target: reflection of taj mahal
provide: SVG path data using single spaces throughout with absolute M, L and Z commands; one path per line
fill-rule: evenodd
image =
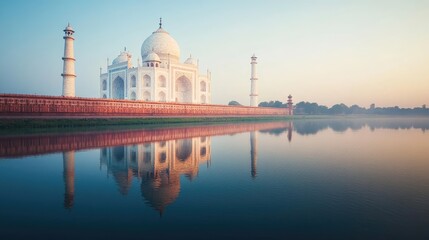
M 111 65 L 108 64 L 106 73 L 100 73 L 100 97 L 105 98 L 169 102 L 194 103 L 199 103 L 203 104 L 211 102 L 211 93 L 210 88 L 211 80 L 210 71 L 205 75 L 200 74 L 198 61 L 191 56 L 181 64 L 180 59 L 180 49 L 178 44 L 175 39 L 171 37 L 169 33 L 163 29 L 160 21 L 159 28 L 148 37 L 143 43 L 141 48 L 142 66 L 139 60 L 136 67 L 132 66 L 131 58 L 131 54 L 124 49 L 117 58 L 114 59 Z
M 119 193 L 127 195 L 131 188 L 132 183 L 134 179 L 138 179 L 140 186 L 140 191 L 145 202 L 161 213 L 167 206 L 175 201 L 179 195 L 181 186 L 180 177 L 183 175 L 192 181 L 198 174 L 200 164 L 205 163 L 209 166 L 211 165 L 211 136 L 202 136 L 188 138 L 159 140 L 156 142 L 139 142 L 129 145 L 123 145 L 108 147 L 104 147 L 100 149 L 100 168 L 105 167 L 109 175 L 111 175 L 118 186 Z M 282 123 L 276 128 L 270 128 L 266 130 L 258 130 L 254 128 L 250 133 L 250 175 L 253 179 L 257 177 L 258 153 L 258 139 L 259 133 L 280 135 L 287 131 L 287 138 L 289 142 L 292 140 L 292 122 Z M 74 204 L 75 186 L 74 180 L 75 176 L 74 164 L 75 160 L 75 150 L 63 151 L 63 175 L 65 187 L 64 200 L 64 207 L 68 209 L 72 208 Z M 173 130 L 170 134 L 177 134 L 182 131 L 175 132 Z M 135 139 L 136 136 L 127 136 L 131 139 Z M 103 139 L 102 143 L 106 144 L 106 138 Z M 152 135 L 152 140 L 157 135 Z M 121 138 L 126 137 L 120 134 Z M 189 128 L 188 132 L 192 132 Z M 150 132 L 145 133 L 150 135 Z
M 182 139 L 125 146 L 118 146 L 101 149 L 101 155 L 100 160 L 102 166 L 106 166 L 109 173 L 113 176 L 119 187 L 119 191 L 123 194 L 127 194 L 132 182 L 133 176 L 141 180 L 141 193 L 147 203 L 156 209 L 161 212 L 165 207 L 176 199 L 180 191 L 180 175 L 184 175 L 191 180 L 198 175 L 199 164 L 204 163 L 209 163 L 211 154 L 210 143 L 210 137 L 199 137 L 190 139 Z

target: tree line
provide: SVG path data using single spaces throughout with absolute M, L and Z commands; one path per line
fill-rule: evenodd
M 348 106 L 342 103 L 336 104 L 329 108 L 326 106 L 315 103 L 306 102 L 302 101 L 295 105 L 294 114 L 320 115 L 336 115 L 359 114 L 369 114 L 392 115 L 429 115 L 429 110 L 424 104 L 422 107 L 408 108 L 401 108 L 397 106 L 391 107 L 377 107 L 373 104 L 368 108 L 363 107 L 356 105 Z
M 294 105 L 294 114 L 313 115 L 336 115 L 359 114 L 365 114 L 396 115 L 429 115 L 429 109 L 424 104 L 420 107 L 410 108 L 401 108 L 397 106 L 391 107 L 376 107 L 374 103 L 368 108 L 363 107 L 356 105 L 348 106 L 342 103 L 336 104 L 329 108 L 329 107 L 312 102 L 306 102 L 302 101 Z M 288 108 L 287 102 L 284 103 L 280 101 L 266 101 L 261 103 L 257 106 L 261 107 Z M 228 105 L 242 105 L 236 101 L 231 101 Z

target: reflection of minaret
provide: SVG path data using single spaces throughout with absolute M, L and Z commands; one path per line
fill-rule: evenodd
M 258 154 L 257 141 L 258 136 L 257 131 L 252 131 L 254 132 L 250 132 L 250 137 L 251 153 L 251 174 L 252 178 L 255 178 L 257 174 L 257 170 L 256 167 Z
M 72 208 L 74 199 L 74 175 L 75 171 L 74 166 L 74 151 L 69 151 L 67 152 L 63 152 L 63 167 L 64 171 L 63 174 L 65 186 L 64 203 L 64 207 L 68 209 Z
M 291 121 L 289 122 L 288 123 L 288 133 L 287 138 L 288 136 L 288 140 L 290 143 L 292 139 L 293 123 L 292 121 Z

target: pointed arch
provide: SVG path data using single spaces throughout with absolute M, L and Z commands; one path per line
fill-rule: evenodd
M 136 78 L 133 74 L 131 77 L 131 87 L 136 87 Z
M 161 75 L 160 75 L 158 79 L 158 87 L 166 87 L 166 80 L 165 76 Z
M 192 102 L 192 85 L 190 80 L 185 76 L 180 76 L 176 81 L 176 96 L 177 102 L 190 103 Z
M 124 99 L 124 80 L 120 77 L 118 75 L 113 82 L 112 91 L 113 99 Z
M 105 78 L 102 82 L 102 89 L 103 91 L 107 90 L 107 82 Z
M 207 90 L 206 86 L 206 82 L 205 81 L 201 81 L 200 84 L 200 91 L 205 92 L 206 92 L 206 88 Z
M 159 91 L 158 97 L 158 101 L 163 102 L 167 101 L 166 100 L 166 95 L 162 90 L 160 93 Z
M 149 91 L 144 91 L 143 96 L 143 100 L 146 101 L 151 101 L 151 95 Z
M 136 94 L 133 90 L 133 92 L 131 92 L 130 97 L 131 100 L 136 100 Z
M 203 95 L 201 95 L 201 104 L 206 104 L 206 97 L 203 93 Z
M 143 79 L 144 85 L 144 87 L 151 87 L 151 77 L 148 75 L 144 75 Z

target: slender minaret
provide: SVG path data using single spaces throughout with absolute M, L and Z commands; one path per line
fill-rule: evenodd
M 74 200 L 74 185 L 75 169 L 74 165 L 75 153 L 72 149 L 72 151 L 63 152 L 63 175 L 65 187 L 64 200 L 64 208 L 69 209 L 73 208 Z
M 252 178 L 256 178 L 257 172 L 257 168 L 258 150 L 258 135 L 257 131 L 252 131 L 254 132 L 250 132 L 250 141 L 251 153 L 250 151 L 251 157 L 251 174 Z
M 256 80 L 258 80 L 256 72 L 256 66 L 257 62 L 256 61 L 257 58 L 254 53 L 253 56 L 251 58 L 251 79 L 250 77 L 251 82 L 251 86 L 250 101 L 250 106 L 253 107 L 257 107 L 258 105 L 258 96 L 257 89 Z
M 63 90 L 62 95 L 68 97 L 75 97 L 75 77 L 76 79 L 75 71 L 75 67 L 74 48 L 73 43 L 74 45 L 74 36 L 73 38 L 74 31 L 69 23 L 68 25 L 63 31 L 65 32 L 65 36 L 63 37 L 65 40 L 64 54 L 63 61 L 64 61 L 63 66 L 63 73 L 60 75 L 63 76 Z

